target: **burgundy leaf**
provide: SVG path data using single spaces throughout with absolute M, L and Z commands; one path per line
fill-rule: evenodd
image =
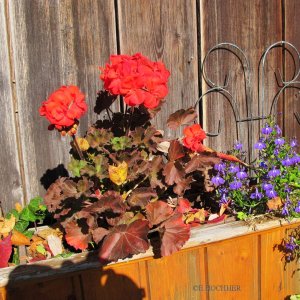
M 109 261 L 116 261 L 125 258 L 130 255 L 136 254 L 143 253 L 149 248 L 149 243 L 147 237 L 149 229 L 148 221 L 144 220 L 138 220 L 133 222 L 128 225 L 123 224 L 115 227 L 112 230 L 105 238 L 102 245 L 99 255 L 100 260 Z
M 150 184 L 152 188 L 154 188 L 158 187 L 162 189 L 163 187 L 164 189 L 164 185 L 160 179 L 160 175 L 159 174 L 163 167 L 163 160 L 162 156 L 155 156 L 151 162 L 150 167 L 148 168 Z
M 176 213 L 166 221 L 159 226 L 164 229 L 161 240 L 162 241 L 161 250 L 161 256 L 168 256 L 181 249 L 190 236 L 190 226 L 184 223 L 182 219 L 182 213 Z
M 98 244 L 109 232 L 108 230 L 102 227 L 99 227 L 95 229 L 92 232 L 93 240 Z
M 12 250 L 11 235 L 6 236 L 8 237 L 2 239 L 0 242 L 0 268 L 3 268 L 8 266 L 8 262 L 12 252 Z
M 84 234 L 81 229 L 75 221 L 71 221 L 66 224 L 65 229 L 66 233 L 65 238 L 68 244 L 75 248 L 76 249 L 84 250 L 88 248 L 88 244 L 91 240 L 91 238 L 89 234 Z
M 184 172 L 181 165 L 179 163 L 170 161 L 165 166 L 163 172 L 164 177 L 165 175 L 165 181 L 168 185 L 172 185 L 175 183 L 180 183 L 184 178 L 185 173 Z
M 171 162 L 176 160 L 185 156 L 184 148 L 183 147 L 179 142 L 178 140 L 173 140 L 170 142 L 170 146 L 168 152 L 169 161 Z
M 139 188 L 136 188 L 127 199 L 128 202 L 130 206 L 139 206 L 143 208 L 144 206 L 148 204 L 151 199 L 157 197 L 157 194 L 152 188 L 148 187 L 143 187 Z
M 221 161 L 220 158 L 216 157 L 216 154 L 210 153 L 200 153 L 198 154 L 197 154 L 186 164 L 185 171 L 187 174 L 193 172 L 197 170 L 201 170 L 206 167 L 208 166 L 212 166 L 220 162 Z
M 172 129 L 176 129 L 181 125 L 187 124 L 193 121 L 197 116 L 197 114 L 194 108 L 192 107 L 191 107 L 187 109 L 181 109 L 170 115 L 167 121 L 167 123 L 168 127 Z
M 83 209 L 84 212 L 95 213 L 101 213 L 105 211 L 110 210 L 114 212 L 115 213 L 124 213 L 126 210 L 126 206 L 124 203 L 123 199 L 120 194 L 120 193 L 113 191 L 108 191 L 103 194 L 104 195 L 97 196 L 98 200 L 98 201 L 88 206 Z
M 173 189 L 174 193 L 180 196 L 182 196 L 186 190 L 190 188 L 190 184 L 194 181 L 193 180 L 192 176 L 188 176 L 190 177 L 184 178 L 177 183 L 174 187 Z
M 106 217 L 107 222 L 110 226 L 114 226 L 124 224 L 129 224 L 130 222 L 130 220 L 132 220 L 134 216 L 134 213 L 132 212 L 127 212 L 119 216 L 110 218 Z
M 159 201 L 149 203 L 146 207 L 146 210 L 147 218 L 149 221 L 151 225 L 155 225 L 159 224 L 164 221 L 172 215 L 173 211 L 173 210 L 166 202 L 162 201 L 159 200 Z

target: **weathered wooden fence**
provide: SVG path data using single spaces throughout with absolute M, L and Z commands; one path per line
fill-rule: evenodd
M 95 121 L 93 110 L 96 92 L 103 87 L 99 79 L 99 66 L 104 65 L 110 54 L 140 52 L 155 60 L 163 60 L 171 72 L 168 100 L 156 121 L 157 125 L 168 133 L 165 123 L 168 114 L 180 108 L 191 106 L 207 87 L 201 75 L 200 68 L 204 56 L 211 47 L 221 42 L 231 42 L 241 46 L 252 63 L 253 82 L 257 82 L 258 73 L 257 68 L 260 56 L 267 46 L 274 42 L 286 40 L 300 48 L 300 30 L 297 22 L 300 11 L 300 1 L 292 0 L 118 0 L 0 0 L 0 97 L 1 101 L 0 114 L 1 121 L 0 182 L 1 200 L 5 210 L 9 209 L 15 201 L 27 201 L 30 197 L 45 193 L 40 180 L 47 186 L 47 176 L 42 176 L 46 171 L 68 161 L 69 142 L 67 138 L 61 138 L 56 132 L 47 132 L 47 122 L 39 117 L 38 109 L 42 101 L 54 90 L 64 84 L 77 84 L 87 96 L 90 109 L 81 126 L 81 134 L 85 132 L 89 123 Z M 218 137 L 209 139 L 210 146 L 223 150 L 230 149 L 235 139 L 232 111 L 227 102 L 220 98 L 219 101 L 210 101 L 208 96 L 202 107 L 204 129 L 217 132 L 218 120 L 221 119 L 223 124 L 221 133 Z M 242 118 L 245 113 L 243 78 L 241 67 L 229 53 L 217 53 L 208 64 L 208 72 L 215 81 L 222 82 L 226 74 L 230 73 L 229 88 L 238 101 Z M 284 76 L 289 77 L 293 71 L 293 65 L 287 64 L 288 56 L 285 52 L 274 50 L 268 58 L 266 77 L 267 81 L 268 102 L 279 89 L 274 76 L 274 72 L 278 67 Z M 300 137 L 298 124 L 292 114 L 300 109 L 298 94 L 296 90 L 288 90 L 280 101 L 280 108 L 285 114 L 283 125 L 287 135 Z M 255 107 L 253 113 L 258 114 L 258 93 L 255 87 L 252 92 Z M 254 128 L 257 136 L 258 127 Z

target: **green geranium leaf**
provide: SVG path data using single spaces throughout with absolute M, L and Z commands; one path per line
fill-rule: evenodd
M 12 209 L 6 216 L 6 219 L 10 219 L 12 215 L 16 218 L 17 221 L 19 218 L 19 213 L 16 209 Z
M 23 220 L 19 220 L 15 225 L 14 229 L 22 233 L 24 233 L 24 231 L 28 228 L 29 224 L 29 221 Z
M 25 221 L 34 222 L 38 219 L 34 213 L 30 210 L 28 206 L 26 206 L 22 211 L 20 215 L 20 219 Z
M 34 197 L 36 198 L 31 199 L 29 205 L 28 203 L 28 207 L 33 213 L 39 210 L 41 210 L 40 206 L 44 206 L 42 205 L 43 199 L 42 197 Z
M 73 158 L 72 158 L 70 163 L 68 165 L 68 169 L 75 177 L 79 177 L 81 176 L 80 172 L 87 164 L 87 162 L 82 160 L 77 160 Z
M 32 230 L 27 230 L 22 233 L 27 237 L 31 239 L 34 233 L 34 231 Z

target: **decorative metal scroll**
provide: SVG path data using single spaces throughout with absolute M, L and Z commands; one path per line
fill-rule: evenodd
M 236 45 L 231 43 L 221 43 L 211 48 L 205 56 L 202 65 L 202 74 L 204 79 L 210 88 L 199 98 L 195 105 L 195 107 L 202 102 L 204 97 L 210 94 L 215 93 L 221 94 L 229 103 L 232 109 L 235 120 L 237 140 L 242 139 L 244 133 L 241 129 L 241 123 L 245 122 L 249 122 L 248 132 L 249 140 L 252 141 L 253 133 L 252 121 L 263 120 L 272 115 L 277 119 L 277 106 L 280 95 L 288 88 L 295 88 L 300 90 L 300 81 L 296 81 L 300 73 L 300 54 L 294 45 L 286 41 L 279 41 L 269 46 L 263 53 L 260 60 L 258 68 L 258 85 L 257 83 L 259 102 L 259 115 L 253 115 L 253 100 L 252 93 L 253 85 L 250 64 L 244 51 Z M 213 82 L 208 76 L 206 70 L 206 66 L 209 56 L 214 52 L 219 50 L 224 50 L 228 51 L 237 57 L 243 69 L 245 93 L 246 113 L 246 118 L 241 118 L 240 116 L 238 103 L 233 95 L 228 89 L 229 75 L 226 75 L 223 85 Z M 294 73 L 292 79 L 288 80 L 284 80 L 279 70 L 275 74 L 277 83 L 280 89 L 272 100 L 271 102 L 271 106 L 267 114 L 264 113 L 268 110 L 265 103 L 265 99 L 269 99 L 265 85 L 266 62 L 269 52 L 275 48 L 281 48 L 289 53 L 293 59 L 294 67 Z M 219 119 L 217 132 L 210 132 L 206 134 L 211 137 L 217 137 L 222 131 L 222 121 Z M 298 112 L 294 114 L 299 126 L 300 124 L 300 113 Z M 252 150 L 249 146 L 249 158 L 252 159 L 253 155 Z M 209 99 L 213 100 L 217 98 L 210 97 Z

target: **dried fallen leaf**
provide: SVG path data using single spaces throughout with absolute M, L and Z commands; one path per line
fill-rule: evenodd
M 11 214 L 10 219 L 2 219 L 2 222 L 0 219 L 0 234 L 4 235 L 8 235 L 13 229 L 15 225 L 16 221 L 16 218 L 12 215 Z
M 11 241 L 12 245 L 17 246 L 30 245 L 30 239 L 20 232 L 16 230 L 14 230 L 11 237 Z
M 283 204 L 283 202 L 281 198 L 279 197 L 275 197 L 270 200 L 268 200 L 267 205 L 270 211 L 271 210 L 277 210 L 281 208 L 282 208 Z
M 63 248 L 62 241 L 58 236 L 52 234 L 47 236 L 47 242 L 50 249 L 54 257 L 55 256 L 61 254 L 63 252 Z

